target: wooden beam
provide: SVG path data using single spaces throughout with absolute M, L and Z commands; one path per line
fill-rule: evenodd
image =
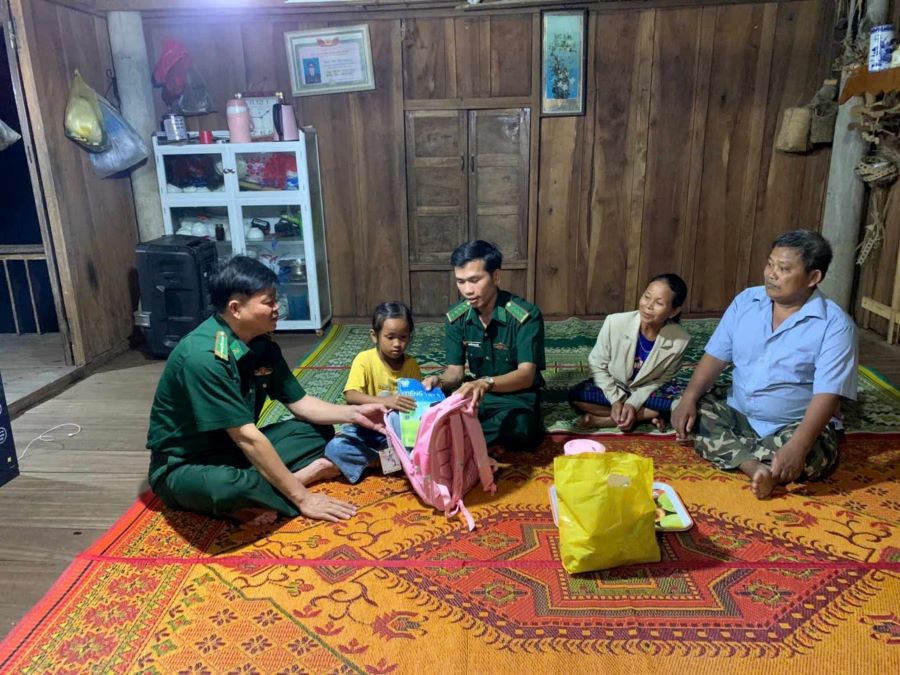
M 23 259 L 44 259 L 46 256 L 43 245 L 0 245 L 0 257 L 6 258 Z
M 664 9 L 713 5 L 746 4 L 747 0 L 622 0 L 618 1 L 576 0 L 483 0 L 478 4 L 472 5 L 455 0 L 336 0 L 311 4 L 287 3 L 283 0 L 194 0 L 189 3 L 184 0 L 48 0 L 55 3 L 96 12 L 127 11 L 208 16 L 212 11 L 218 16 L 229 13 L 251 13 L 256 19 L 269 14 L 314 14 L 326 20 L 347 19 L 364 14 L 373 18 L 399 18 L 415 16 L 457 16 L 461 13 L 485 15 L 529 12 L 539 14 L 543 9 L 588 8 L 591 12 L 600 14 L 635 9 Z M 776 3 L 788 3 L 796 0 L 771 0 Z
M 532 68 L 530 106 L 532 112 L 530 127 L 530 148 L 529 159 L 530 163 L 527 244 L 526 298 L 532 302 L 536 301 L 537 230 L 539 204 L 538 203 L 540 170 L 541 88 L 541 15 L 536 13 L 532 15 Z
M 96 7 L 95 0 L 47 0 L 49 3 L 99 16 L 103 16 L 103 12 Z
M 404 110 L 464 110 L 510 108 L 530 107 L 534 104 L 533 97 L 508 97 L 469 98 L 463 97 L 437 99 L 408 99 L 404 101 Z

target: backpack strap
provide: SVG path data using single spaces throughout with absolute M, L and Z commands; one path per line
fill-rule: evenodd
M 452 499 L 461 501 L 463 485 L 463 476 L 465 469 L 465 448 L 466 440 L 463 421 L 461 416 L 463 413 L 461 410 L 459 414 L 453 414 L 449 419 L 451 438 L 452 485 L 451 490 Z
M 464 421 L 467 426 L 468 436 L 472 445 L 473 455 L 483 490 L 493 495 L 497 489 L 494 479 L 494 472 L 497 467 L 497 462 L 488 456 L 486 444 L 481 426 L 474 414 L 464 416 Z
M 464 519 L 470 532 L 475 529 L 475 522 L 473 517 L 466 507 L 464 505 L 462 499 L 460 499 L 457 504 L 457 508 Z

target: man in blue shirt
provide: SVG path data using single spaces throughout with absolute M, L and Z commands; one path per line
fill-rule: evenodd
M 830 422 L 838 410 L 841 398 L 855 399 L 857 390 L 857 342 L 854 321 L 816 288 L 826 273 L 832 257 L 830 245 L 819 233 L 797 229 L 775 238 L 764 272 L 765 285 L 740 292 L 727 309 L 671 418 L 679 439 L 684 439 L 696 424 L 694 446 L 699 454 L 724 470 L 740 469 L 751 479 L 753 493 L 760 499 L 769 497 L 775 485 L 824 477 L 838 462 L 837 434 Z M 729 363 L 734 363 L 733 382 L 726 402 L 703 397 Z

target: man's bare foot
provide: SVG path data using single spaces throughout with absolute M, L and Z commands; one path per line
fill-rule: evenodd
M 752 477 L 751 488 L 755 496 L 759 499 L 765 499 L 770 496 L 775 486 L 775 482 L 770 469 L 764 465 L 760 465 Z
M 248 508 L 230 514 L 230 518 L 240 524 L 252 527 L 264 527 L 272 524 L 278 519 L 278 513 L 270 509 Z
M 771 494 L 776 484 L 770 467 L 756 460 L 750 460 L 743 463 L 739 466 L 740 470 L 751 479 L 751 489 L 754 495 L 760 500 L 768 498 Z
M 584 413 L 577 420 L 576 425 L 578 428 L 587 429 L 594 429 L 615 426 L 611 418 L 607 416 L 600 416 L 589 413 Z
M 340 470 L 328 459 L 323 457 L 315 460 L 310 464 L 295 472 L 294 475 L 303 486 L 308 486 L 318 481 L 334 478 L 340 475 Z

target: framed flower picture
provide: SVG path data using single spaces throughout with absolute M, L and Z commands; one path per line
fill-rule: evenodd
M 580 115 L 585 113 L 586 28 L 586 12 L 582 10 L 544 12 L 542 16 L 542 100 L 541 109 L 542 115 Z

